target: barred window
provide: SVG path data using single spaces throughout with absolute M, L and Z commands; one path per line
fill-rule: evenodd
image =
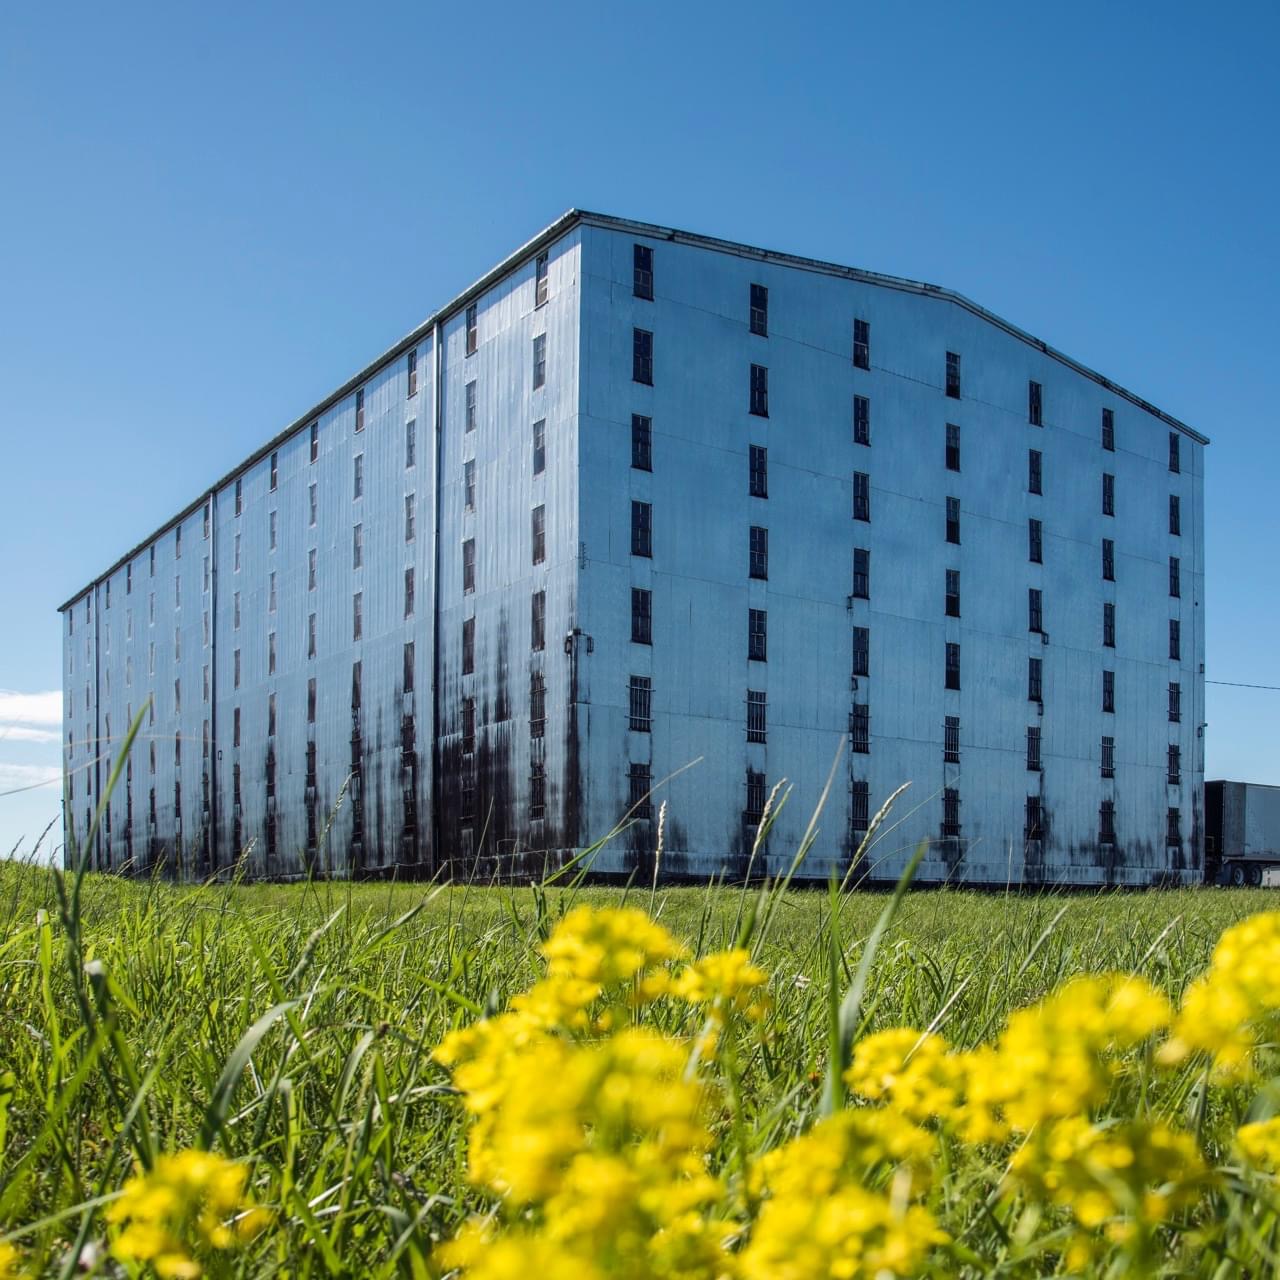
M 1169 506 L 1169 530 L 1171 535 L 1180 536 L 1180 499 L 1178 495 L 1170 495 Z
M 764 772 L 747 768 L 746 773 L 746 794 L 744 812 L 744 818 L 747 822 L 758 823 L 763 817 L 767 796 L 766 776 Z
M 1029 841 L 1042 839 L 1043 826 L 1041 797 L 1037 795 L 1026 796 L 1025 813 L 1024 838 Z
M 629 808 L 630 816 L 638 820 L 649 820 L 652 816 L 652 807 L 650 795 L 652 788 L 652 776 L 650 764 L 631 762 L 629 766 L 628 780 L 629 784 Z
M 1043 616 L 1042 593 L 1039 588 L 1029 588 L 1028 596 L 1029 614 L 1029 631 L 1035 633 L 1043 633 Z
M 767 695 L 765 691 L 747 690 L 747 742 L 765 743 L 767 739 Z
M 855 703 L 852 710 L 851 723 L 852 751 L 856 753 L 865 754 L 870 753 L 870 725 L 869 704 L 861 703 Z
M 546 713 L 545 682 L 542 672 L 533 672 L 530 678 L 530 738 L 541 738 L 545 735 Z
M 1115 778 L 1115 741 L 1113 736 L 1105 735 L 1101 737 L 1100 752 L 1101 761 L 1100 766 L 1100 773 L 1102 778 Z
M 650 677 L 632 675 L 630 679 L 629 690 L 629 729 L 636 732 L 650 732 L 652 723 L 652 682 Z
M 958 789 L 954 788 L 945 788 L 943 792 L 943 817 L 941 831 L 943 838 L 957 838 L 961 832 L 959 816 L 960 799 Z
M 1178 846 L 1181 842 L 1181 818 L 1180 809 L 1171 806 L 1167 812 L 1167 845 L 1172 846 Z
M 1169 619 L 1169 659 L 1174 660 L 1180 660 L 1180 622 L 1176 619 Z
M 1180 559 L 1172 555 L 1169 559 L 1169 597 L 1180 597 Z
M 1105 538 L 1102 541 L 1102 576 L 1105 581 L 1115 581 L 1115 565 L 1114 540 Z
M 1167 772 L 1167 782 L 1171 785 L 1178 785 L 1181 781 L 1181 750 L 1179 745 L 1171 743 L 1168 747 Z
M 864 780 L 853 780 L 851 794 L 851 826 L 854 832 L 865 833 L 869 825 L 869 784 Z
M 1028 726 L 1026 734 L 1026 766 L 1028 770 L 1038 771 L 1042 768 L 1041 749 L 1041 730 L 1039 726 Z
M 1181 469 L 1180 464 L 1180 437 L 1178 431 L 1169 431 L 1169 455 L 1168 470 L 1173 473 L 1179 473 Z
M 531 593 L 531 651 L 542 651 L 545 647 L 545 628 L 546 594 L 545 589 Z
M 530 793 L 529 816 L 531 820 L 543 819 L 545 812 L 545 766 L 541 763 L 532 763 L 530 777 Z
M 1115 845 L 1115 805 L 1113 800 L 1107 799 L 1101 802 L 1099 810 L 1099 843 L 1105 845 Z
M 1168 721 L 1177 723 L 1181 721 L 1181 697 L 1180 682 L 1170 682 L 1168 686 Z
M 944 763 L 960 763 L 960 720 L 958 716 L 946 716 L 944 726 Z

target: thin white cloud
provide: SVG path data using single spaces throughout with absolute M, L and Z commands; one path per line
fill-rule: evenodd
M 60 781 L 62 773 L 60 766 L 23 764 L 15 764 L 0 762 L 0 793 L 51 784 Z
M 51 730 L 36 728 L 26 725 L 21 725 L 0 723 L 0 742 L 24 742 L 51 743 L 60 741 L 60 736 L 58 732 Z
M 60 690 L 45 691 L 34 693 L 23 693 L 11 690 L 0 689 L 0 726 L 13 723 L 31 725 L 59 726 L 63 715 L 63 696 Z

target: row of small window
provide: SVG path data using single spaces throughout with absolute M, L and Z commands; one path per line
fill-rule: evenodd
M 546 642 L 546 590 L 539 590 L 531 593 L 530 626 L 530 651 L 535 652 L 544 651 Z M 475 668 L 476 619 L 472 617 L 463 620 L 461 643 L 461 671 L 463 675 L 474 674 Z
M 941 835 L 943 839 L 955 839 L 961 836 L 960 803 L 959 789 L 948 787 L 943 789 Z M 1026 796 L 1024 827 L 1024 840 L 1040 841 L 1044 834 L 1042 796 Z M 1100 802 L 1099 811 L 1098 844 L 1113 846 L 1116 842 L 1115 819 L 1115 800 L 1106 799 Z M 866 782 L 854 782 L 851 827 L 855 832 L 866 831 L 869 802 Z M 1170 806 L 1167 810 L 1166 833 L 1166 844 L 1171 847 L 1181 845 L 1181 810 Z
M 638 821 L 647 821 L 653 818 L 652 792 L 653 780 L 651 765 L 643 762 L 630 762 L 628 770 L 628 817 Z M 746 775 L 743 820 L 745 824 L 756 825 L 763 819 L 768 798 L 766 776 L 763 771 L 747 768 Z
M 546 542 L 545 505 L 539 505 L 531 510 L 531 563 L 535 566 L 546 562 Z M 468 594 L 476 591 L 476 541 L 473 537 L 464 540 L 462 544 L 462 579 L 463 593 Z
M 530 675 L 529 698 L 529 726 L 531 739 L 541 739 L 545 737 L 546 721 L 546 687 L 544 673 L 534 672 Z M 461 750 L 464 755 L 471 755 L 475 752 L 477 727 L 476 700 L 474 696 L 464 696 L 460 704 L 460 740 Z
M 535 310 L 540 308 L 547 302 L 549 295 L 549 252 L 542 252 L 535 258 Z M 475 354 L 478 349 L 479 317 L 478 303 L 472 302 L 465 309 L 465 340 L 464 349 L 467 356 Z

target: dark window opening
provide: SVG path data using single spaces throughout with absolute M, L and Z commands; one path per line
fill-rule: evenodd
M 744 823 L 757 824 L 762 820 L 767 799 L 767 788 L 766 777 L 763 771 L 746 769 L 746 796 L 744 810 Z
M 476 624 L 475 617 L 465 618 L 462 625 L 461 648 L 461 670 L 464 675 L 473 674 L 475 669 L 475 640 Z
M 1028 455 L 1028 491 L 1033 494 L 1039 495 L 1043 494 L 1042 483 L 1042 455 L 1040 451 L 1031 449 Z
M 1037 588 L 1029 588 L 1028 598 L 1029 614 L 1029 631 L 1033 633 L 1043 633 L 1043 610 L 1042 591 Z
M 1180 558 L 1170 556 L 1169 561 L 1169 596 L 1174 597 L 1180 597 Z
M 1029 421 L 1030 425 L 1042 426 L 1042 388 L 1040 383 L 1033 380 L 1029 382 L 1029 394 L 1028 405 Z
M 961 378 L 960 374 L 961 358 L 958 353 L 947 351 L 946 356 L 946 395 L 951 398 L 961 399 Z
M 767 527 L 751 526 L 749 534 L 749 576 L 754 579 L 768 580 L 769 533 Z
M 851 826 L 854 832 L 865 833 L 869 825 L 870 802 L 869 793 L 869 784 L 864 780 L 854 780 L 852 784 L 851 797 Z
M 542 651 L 545 647 L 545 624 L 546 594 L 545 589 L 531 593 L 531 651 Z
M 956 424 L 946 423 L 945 463 L 946 469 L 956 472 L 961 471 L 960 456 L 960 427 Z
M 866 522 L 870 522 L 869 474 L 857 470 L 853 475 L 853 513 L 854 519 Z
M 632 457 L 631 465 L 634 470 L 652 471 L 652 426 L 650 417 L 632 413 L 631 425 Z
M 960 501 L 958 497 L 946 497 L 946 542 L 956 544 L 960 544 Z
M 1102 480 L 1102 513 L 1107 516 L 1115 516 L 1115 476 L 1110 473 L 1103 473 Z
M 545 419 L 539 419 L 533 423 L 532 432 L 532 468 L 534 476 L 541 474 L 545 471 L 546 461 L 545 428 Z
M 958 789 L 952 788 L 944 788 L 943 795 L 943 818 L 941 832 L 943 838 L 957 838 L 960 834 L 960 826 L 959 813 L 960 801 Z
M 540 763 L 531 764 L 530 780 L 530 797 L 529 816 L 531 820 L 538 820 L 543 818 L 545 814 L 545 766 Z
M 1099 814 L 1099 843 L 1105 845 L 1114 845 L 1116 841 L 1114 824 L 1115 812 L 1114 800 L 1103 800 L 1100 805 Z
M 1115 581 L 1115 568 L 1114 539 L 1102 539 L 1102 576 L 1105 581 Z
M 544 386 L 546 382 L 546 333 L 534 336 L 532 346 L 532 386 L 535 390 Z
M 1169 506 L 1169 529 L 1171 535 L 1180 536 L 1180 500 L 1178 495 L 1170 495 Z
M 546 714 L 546 699 L 544 675 L 540 672 L 533 672 L 530 678 L 530 738 L 541 738 L 545 736 Z
M 762 498 L 768 498 L 767 467 L 767 448 L 763 446 L 751 445 L 749 460 L 749 488 L 750 496 Z
M 654 300 L 653 248 L 639 244 L 633 244 L 633 294 L 637 299 Z
M 1176 619 L 1169 619 L 1169 659 L 1174 660 L 1180 660 L 1180 621 Z
M 629 692 L 629 726 L 632 731 L 647 733 L 651 731 L 652 719 L 652 678 L 632 675 L 630 679 Z
M 870 329 L 869 322 L 863 319 L 855 319 L 853 326 L 853 363 L 855 367 L 866 370 L 870 370 Z
M 1103 670 L 1103 694 L 1102 709 L 1104 713 L 1115 713 L 1115 673 L 1111 670 Z
M 1103 646 L 1114 648 L 1116 644 L 1115 619 L 1115 604 L 1111 602 L 1103 602 Z
M 632 643 L 652 644 L 651 591 L 639 588 L 633 588 L 631 594 L 631 639 Z
M 1042 522 L 1035 518 L 1030 518 L 1028 524 L 1029 554 L 1029 561 L 1033 563 L 1043 563 L 1043 551 Z
M 1039 658 L 1028 658 L 1028 701 L 1043 702 L 1043 660 Z
M 960 720 L 958 716 L 946 716 L 944 724 L 944 763 L 960 763 Z
M 545 252 L 537 256 L 535 262 L 535 309 L 545 304 L 548 298 L 549 286 L 549 254 Z
M 1100 756 L 1100 772 L 1102 778 L 1115 778 L 1115 742 L 1113 736 L 1104 735 L 1101 739 Z
M 652 807 L 650 795 L 652 788 L 652 776 L 650 764 L 631 762 L 629 766 L 628 778 L 629 788 L 628 800 L 630 816 L 638 820 L 648 820 L 652 818 Z
M 767 738 L 767 704 L 765 691 L 747 690 L 747 742 L 765 743 Z
M 763 609 L 749 609 L 748 659 L 762 662 L 767 660 L 767 612 Z
M 467 697 L 462 700 L 462 714 L 461 747 L 463 754 L 471 754 L 475 751 L 476 731 L 476 713 L 475 698 Z
M 853 627 L 853 656 L 852 675 L 856 677 L 869 677 L 869 627 Z
M 853 597 L 860 599 L 869 599 L 869 575 L 870 553 L 869 549 L 863 548 L 854 548 L 853 586 Z
M 870 754 L 870 723 L 869 704 L 863 703 L 855 703 L 852 708 L 851 721 L 851 751 L 860 754 Z
M 1168 745 L 1167 761 L 1167 782 L 1171 785 L 1179 785 L 1181 781 L 1181 750 L 1179 745 L 1172 744 Z
M 1173 473 L 1180 473 L 1180 437 L 1177 431 L 1170 431 L 1169 436 L 1169 455 L 1168 470 Z
M 1102 408 L 1102 428 L 1101 432 L 1102 446 L 1106 451 L 1115 451 L 1114 422 L 1114 411 L 1108 408 Z
M 647 385 L 653 385 L 653 333 L 636 327 L 633 331 L 633 381 Z
M 868 397 L 855 395 L 854 400 L 853 425 L 853 438 L 856 445 L 870 446 L 870 402 Z
M 478 304 L 472 303 L 466 308 L 465 323 L 465 354 L 469 356 L 477 351 L 478 343 Z
M 955 617 L 961 617 L 960 604 L 960 570 L 948 569 L 945 573 L 945 598 L 944 611 L 946 616 Z
M 1168 686 L 1168 721 L 1177 723 L 1181 721 L 1181 697 L 1180 682 L 1170 682 Z
M 652 548 L 652 507 L 649 503 L 633 500 L 631 504 L 631 555 L 651 558 L 653 553 Z
M 1042 769 L 1041 748 L 1041 731 L 1039 726 L 1028 726 L 1026 737 L 1026 765 L 1028 770 L 1037 771 Z
M 532 509 L 531 516 L 531 542 L 532 564 L 536 565 L 545 562 L 546 555 L 545 505 L 540 505 Z
M 958 643 L 947 642 L 945 646 L 945 688 L 952 690 L 960 690 L 960 647 Z
M 752 364 L 750 370 L 750 383 L 749 412 L 753 415 L 767 418 L 769 414 L 768 399 L 768 369 L 764 366 Z
M 750 333 L 761 336 L 767 336 L 768 330 L 768 287 L 753 283 L 750 287 Z

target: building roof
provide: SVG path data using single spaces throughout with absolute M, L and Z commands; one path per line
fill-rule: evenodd
M 579 224 L 598 226 L 648 239 L 662 240 L 913 293 L 958 305 L 1154 416 L 1202 445 L 1210 443 L 1204 435 L 1128 390 L 956 292 L 934 285 L 665 227 L 573 208 L 567 211 L 408 333 L 211 485 L 193 501 L 128 551 L 58 608 L 61 613 L 143 551 L 167 531 L 199 510 L 212 493 L 228 484 L 369 379 L 377 371 L 424 340 L 437 324 L 442 324 L 514 270 Z

